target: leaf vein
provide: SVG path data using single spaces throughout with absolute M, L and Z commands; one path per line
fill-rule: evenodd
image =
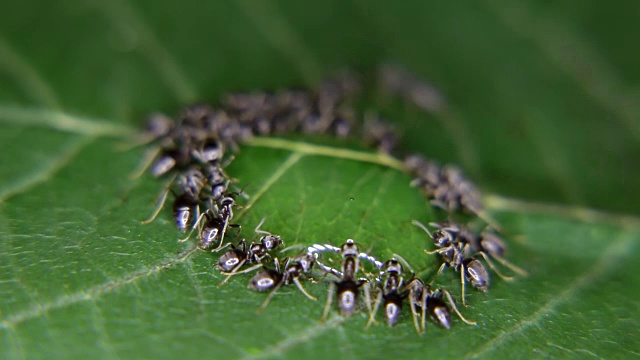
M 251 360 L 281 356 L 294 347 L 302 343 L 304 343 L 321 335 L 327 331 L 341 325 L 344 321 L 344 317 L 336 316 L 325 322 L 321 322 L 307 328 L 306 330 L 297 332 L 296 335 L 288 337 L 273 345 L 265 348 L 255 354 L 248 355 L 243 358 L 243 360 Z
M 61 108 L 55 93 L 49 85 L 27 61 L 0 35 L 0 65 L 6 69 L 8 74 L 21 83 L 26 93 L 31 95 L 44 105 L 53 108 Z
M 126 136 L 134 133 L 135 129 L 126 125 L 122 125 L 100 119 L 95 119 L 73 115 L 65 112 L 55 110 L 47 109 L 17 107 L 0 103 L 0 122 L 11 123 L 22 126 L 40 126 L 74 134 L 88 135 L 97 137 L 102 136 Z
M 83 149 L 96 140 L 96 137 L 83 137 L 75 141 L 69 142 L 64 150 L 48 163 L 40 166 L 33 172 L 22 178 L 5 188 L 0 190 L 0 203 L 4 202 L 8 199 L 12 197 L 26 192 L 35 186 L 49 179 L 59 171 L 72 162 L 72 161 Z
M 155 66 L 170 90 L 172 90 L 177 99 L 183 103 L 189 103 L 195 101 L 198 95 L 195 87 L 188 79 L 172 55 L 160 42 L 152 30 L 136 12 L 130 4 L 120 0 L 112 1 L 95 1 L 94 4 L 102 9 L 117 31 L 123 31 L 121 23 L 126 23 L 136 30 L 141 40 L 140 45 L 143 53 L 149 62 Z
M 178 256 L 167 259 L 153 266 L 144 268 L 137 271 L 113 280 L 91 287 L 86 290 L 64 295 L 52 301 L 41 304 L 39 306 L 30 308 L 5 317 L 0 323 L 0 328 L 11 328 L 23 322 L 40 316 L 52 310 L 59 309 L 85 301 L 89 301 L 105 294 L 110 293 L 123 287 L 131 284 L 135 285 L 138 280 L 149 277 L 161 271 L 183 262 L 187 260 L 191 255 L 197 251 L 197 247 L 194 246 L 182 252 Z

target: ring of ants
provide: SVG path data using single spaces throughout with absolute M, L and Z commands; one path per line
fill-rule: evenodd
M 315 92 L 291 90 L 275 94 L 256 93 L 228 95 L 221 110 L 204 105 L 196 105 L 186 108 L 176 121 L 160 114 L 151 115 L 146 131 L 134 142 L 139 144 L 156 143 L 146 154 L 140 167 L 132 176 L 138 177 L 149 168 L 154 176 L 168 178 L 152 215 L 142 223 L 149 223 L 157 217 L 171 193 L 174 197 L 173 216 L 179 231 L 189 233 L 179 241 L 187 241 L 197 229 L 199 249 L 216 252 L 229 248 L 218 259 L 217 267 L 226 277 L 218 286 L 225 284 L 232 276 L 257 271 L 249 283 L 250 290 L 269 293 L 258 311 L 263 311 L 277 291 L 284 285 L 294 284 L 308 299 L 317 300 L 304 287 L 301 280 L 309 279 L 313 268 L 318 268 L 327 277 L 332 277 L 322 318 L 327 319 L 335 295 L 340 314 L 345 317 L 352 316 L 357 310 L 361 288 L 365 298 L 364 303 L 369 313 L 368 327 L 374 322 L 377 311 L 382 306 L 385 321 L 390 327 L 397 323 L 404 303 L 408 301 L 416 331 L 423 334 L 427 315 L 446 330 L 451 327 L 450 308 L 467 324 L 476 325 L 461 314 L 449 292 L 424 283 L 407 262 L 398 253 L 384 263 L 360 250 L 354 240 L 349 239 L 339 247 L 328 244 L 314 244 L 303 249 L 302 253 L 284 258 L 282 270 L 278 258 L 272 255 L 283 243 L 280 236 L 261 230 L 264 218 L 253 231 L 260 237 L 249 244 L 243 239 L 237 244 L 223 242 L 227 231 L 241 226 L 232 222 L 237 197 L 247 197 L 243 190 L 234 186 L 235 180 L 223 171 L 233 158 L 227 151 L 235 152 L 240 144 L 250 141 L 278 141 L 257 136 L 294 133 L 311 134 L 330 134 L 340 138 L 351 137 L 357 130 L 351 111 L 344 111 L 344 99 L 350 99 L 354 86 L 348 78 L 322 84 Z M 456 166 L 441 166 L 416 154 L 407 155 L 402 162 L 391 156 L 399 140 L 392 127 L 379 118 L 368 115 L 359 135 L 369 145 L 378 149 L 379 155 L 361 154 L 363 160 L 390 166 L 413 176 L 412 186 L 419 187 L 433 205 L 453 213 L 464 211 L 483 219 L 488 226 L 480 233 L 452 221 L 429 224 L 433 231 L 414 219 L 413 224 L 422 229 L 435 246 L 435 250 L 425 253 L 440 255 L 441 263 L 436 276 L 449 266 L 460 274 L 462 304 L 466 306 L 465 287 L 467 282 L 480 291 L 488 291 L 489 275 L 480 258 L 501 278 L 508 281 L 514 279 L 501 273 L 493 263 L 492 258 L 522 277 L 526 272 L 505 259 L 506 245 L 496 233 L 502 229 L 484 212 L 478 190 Z M 327 253 L 340 255 L 341 259 L 340 269 L 325 265 L 322 256 Z M 285 252 L 300 248 L 299 244 L 279 251 Z M 405 280 L 405 268 L 412 275 Z M 273 267 L 268 267 L 265 260 L 271 260 Z

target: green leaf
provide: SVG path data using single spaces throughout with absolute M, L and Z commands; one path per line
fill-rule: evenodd
M 399 5 L 383 2 L 274 3 L 242 1 L 235 3 L 107 2 L 17 3 L 0 17 L 0 358 L 193 358 L 202 356 L 248 358 L 539 357 L 597 357 L 626 358 L 640 354 L 637 339 L 640 279 L 633 273 L 640 256 L 638 159 L 638 51 L 628 46 L 637 23 L 637 3 L 627 1 L 604 9 L 593 1 L 580 5 L 504 4 L 488 0 L 476 4 L 415 2 Z M 510 259 L 531 273 L 508 283 L 495 276 L 488 294 L 470 290 L 463 314 L 479 323 L 472 327 L 456 319 L 450 332 L 429 323 L 426 335 L 417 336 L 407 309 L 394 329 L 379 323 L 366 330 L 364 312 L 346 320 L 333 313 L 327 322 L 320 322 L 327 288 L 326 282 L 304 284 L 320 301 L 309 301 L 293 287 L 282 288 L 262 315 L 255 312 L 266 296 L 246 289 L 249 276 L 237 276 L 220 288 L 221 274 L 211 268 L 217 256 L 195 250 L 192 242 L 180 243 L 168 208 L 152 224 L 141 225 L 163 184 L 148 177 L 129 179 L 144 150 L 116 151 L 124 136 L 141 123 L 144 114 L 155 109 L 172 113 L 193 100 L 213 101 L 229 90 L 284 87 L 311 83 L 344 66 L 372 69 L 380 60 L 400 61 L 441 88 L 449 100 L 447 111 L 433 115 L 372 95 L 365 105 L 387 115 L 405 134 L 404 148 L 461 164 L 485 191 L 488 210 L 509 231 Z M 352 237 L 381 259 L 399 252 L 427 280 L 438 269 L 437 259 L 422 252 L 431 245 L 410 220 L 433 221 L 437 215 L 389 159 L 328 139 L 260 139 L 242 149 L 228 170 L 251 197 L 237 215 L 247 238 L 264 215 L 264 228 L 281 235 L 287 244 L 338 243 Z M 435 281 L 459 299 L 458 274 L 448 270 Z

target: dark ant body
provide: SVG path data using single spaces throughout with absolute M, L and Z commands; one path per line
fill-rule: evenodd
M 394 258 L 384 263 L 381 274 L 385 277 L 384 282 L 381 286 L 374 307 L 366 327 L 376 320 L 374 318 L 381 301 L 383 302 L 383 306 L 385 319 L 388 325 L 392 326 L 396 324 L 401 313 L 403 303 L 409 292 L 402 291 L 403 284 L 404 280 L 402 275 L 403 273 L 403 266 Z
M 325 319 L 328 315 L 333 298 L 333 292 L 337 290 L 338 306 L 342 316 L 349 317 L 355 313 L 358 300 L 359 289 L 363 286 L 365 293 L 367 307 L 370 307 L 370 298 L 369 293 L 368 280 L 361 278 L 356 280 L 356 275 L 360 270 L 359 258 L 373 258 L 363 253 L 360 253 L 353 239 L 348 239 L 345 243 L 338 248 L 331 245 L 314 245 L 308 248 L 307 252 L 311 254 L 324 251 L 340 252 L 342 256 L 342 267 L 340 272 L 334 270 L 329 272 L 339 277 L 339 281 L 331 282 L 324 312 L 322 318 Z M 376 259 L 376 264 L 380 264 Z
M 199 211 L 200 195 L 206 181 L 199 169 L 193 167 L 176 176 L 171 179 L 166 189 L 161 192 L 156 208 L 150 217 L 142 222 L 144 224 L 151 222 L 155 219 L 164 206 L 169 192 L 173 193 L 175 197 L 173 205 L 173 214 L 176 225 L 181 232 L 185 232 L 191 222 L 200 217 Z M 178 189 L 178 193 L 169 188 L 175 177 L 175 185 Z
M 446 298 L 450 306 L 461 320 L 470 325 L 476 325 L 476 322 L 465 319 L 455 305 L 451 296 L 448 291 L 441 289 L 432 290 L 430 286 L 425 284 L 421 279 L 414 277 L 405 284 L 404 290 L 408 292 L 408 298 L 414 322 L 414 326 L 417 332 L 421 333 L 425 331 L 425 319 L 427 313 L 439 325 L 447 329 L 451 328 L 450 310 L 447 304 L 443 299 Z M 422 319 L 419 326 L 417 318 Z M 420 314 L 417 313 L 420 309 Z
M 252 271 L 262 266 L 262 260 L 266 257 L 270 256 L 268 252 L 275 249 L 284 243 L 280 237 L 259 229 L 265 219 L 263 219 L 256 228 L 255 232 L 259 234 L 265 234 L 257 242 L 253 242 L 247 247 L 245 239 L 241 240 L 238 246 L 231 245 L 232 248 L 220 257 L 218 264 L 219 269 L 228 276 L 218 285 L 220 286 L 227 282 L 231 276 Z M 245 264 L 259 264 L 242 271 L 237 271 Z
M 267 306 L 272 298 L 282 285 L 288 285 L 294 283 L 300 291 L 309 299 L 316 301 L 317 299 L 306 291 L 299 280 L 302 276 L 309 273 L 316 262 L 317 258 L 317 254 L 307 254 L 309 253 L 295 256 L 287 259 L 284 267 L 284 271 L 280 270 L 277 258 L 274 261 L 275 269 L 270 269 L 265 267 L 252 278 L 248 287 L 256 291 L 271 291 L 263 303 L 258 309 L 259 312 L 263 311 Z
M 466 307 L 465 292 L 466 281 L 468 281 L 477 289 L 483 292 L 487 291 L 489 284 L 489 275 L 482 263 L 468 254 L 469 245 L 460 241 L 458 236 L 459 228 L 450 225 L 437 226 L 437 231 L 432 234 L 424 225 L 414 220 L 413 224 L 419 227 L 427 233 L 436 247 L 436 251 L 424 251 L 428 254 L 437 254 L 441 255 L 443 261 L 437 273 L 438 275 L 447 267 L 451 267 L 460 273 L 461 292 L 462 302 Z M 498 272 L 497 272 L 502 278 L 504 276 Z M 484 253 L 478 253 L 485 257 Z M 505 278 L 507 281 L 511 278 Z
M 228 220 L 216 213 L 210 209 L 203 213 L 204 219 L 201 223 L 202 225 L 199 234 L 200 241 L 199 246 L 202 250 L 208 250 L 218 241 L 219 235 L 221 235 L 230 227 L 239 228 L 240 224 L 230 224 Z M 222 248 L 223 236 L 220 236 L 221 243 L 219 247 L 213 250 L 214 252 Z M 179 240 L 182 241 L 186 241 L 189 237 Z
M 435 162 L 428 160 L 417 154 L 413 154 L 408 156 L 403 160 L 406 168 L 414 178 L 410 185 L 421 188 L 433 206 L 440 208 L 450 213 L 462 211 L 478 216 L 488 223 L 494 228 L 500 230 L 501 226 L 484 210 L 481 193 L 473 183 L 463 175 L 462 171 L 457 167 L 449 165 L 445 166 L 441 166 Z

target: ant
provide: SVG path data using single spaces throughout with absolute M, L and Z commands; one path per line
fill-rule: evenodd
M 504 258 L 506 251 L 506 245 L 502 239 L 495 233 L 486 228 L 485 230 L 481 232 L 479 236 L 474 236 L 469 243 L 473 252 L 484 255 L 485 254 L 501 263 L 504 266 L 521 276 L 528 276 L 527 271 L 510 262 Z M 489 260 L 485 257 L 492 268 L 495 270 Z
M 376 265 L 381 263 L 373 258 L 364 253 L 360 253 L 354 239 L 349 239 L 338 248 L 331 245 L 314 245 L 308 248 L 307 252 L 312 254 L 323 251 L 332 251 L 341 253 L 343 259 L 342 264 L 342 271 L 331 271 L 332 274 L 338 275 L 339 281 L 335 281 L 330 283 L 327 301 L 322 318 L 324 321 L 327 317 L 333 300 L 333 295 L 337 287 L 338 306 L 342 316 L 348 317 L 353 315 L 356 309 L 358 295 L 360 287 L 364 288 L 366 304 L 370 312 L 370 298 L 368 280 L 363 278 L 358 279 L 354 278 L 360 269 L 359 258 L 365 258 L 374 260 Z
M 178 240 L 181 242 L 187 241 L 198 226 L 202 224 L 199 232 L 200 236 L 200 242 L 199 247 L 204 250 L 209 249 L 220 235 L 220 246 L 210 251 L 217 252 L 224 248 L 224 238 L 229 227 L 240 228 L 239 224 L 230 224 L 233 217 L 233 207 L 236 205 L 234 197 L 236 193 L 225 193 L 223 197 L 219 198 L 216 202 L 209 198 L 210 204 L 209 209 L 199 216 L 193 225 L 192 229 L 186 237 Z M 203 223 L 203 218 L 206 218 Z
M 496 229 L 501 230 L 501 226 L 484 210 L 481 193 L 477 188 L 463 173 L 458 167 L 449 165 L 441 166 L 437 163 L 426 159 L 418 154 L 412 154 L 405 157 L 404 162 L 405 168 L 414 178 L 411 183 L 412 186 L 416 186 L 422 189 L 432 206 L 440 208 L 450 213 L 459 211 L 461 210 L 475 215 L 479 217 Z
M 227 277 L 217 286 L 222 286 L 234 275 L 250 272 L 262 266 L 261 263 L 264 258 L 270 256 L 268 252 L 278 247 L 284 243 L 279 236 L 273 235 L 267 231 L 259 230 L 266 218 L 263 218 L 254 231 L 258 234 L 265 234 L 259 240 L 259 242 L 252 242 L 248 247 L 244 239 L 236 246 L 232 244 L 230 249 L 219 258 L 218 266 Z M 246 263 L 258 264 L 242 271 L 237 271 Z
M 400 256 L 394 253 L 394 257 L 398 258 L 413 274 L 411 278 L 402 289 L 406 293 L 405 297 L 408 297 L 413 319 L 415 329 L 419 334 L 425 332 L 425 320 L 427 312 L 434 321 L 439 325 L 449 330 L 451 325 L 449 308 L 444 300 L 445 297 L 449 305 L 461 320 L 470 325 L 476 325 L 476 322 L 467 319 L 460 313 L 448 291 L 443 289 L 438 289 L 432 290 L 431 286 L 426 284 L 419 278 L 415 276 L 415 273 L 408 263 Z M 422 319 L 418 325 L 418 318 Z M 418 314 L 418 308 L 421 314 Z
M 174 219 L 178 228 L 181 232 L 185 232 L 187 228 L 194 218 L 200 218 L 199 210 L 200 193 L 205 184 L 205 179 L 201 172 L 198 168 L 194 167 L 175 177 L 175 184 L 181 193 L 177 194 L 167 186 L 167 189 L 161 192 L 156 208 L 151 216 L 141 223 L 145 224 L 153 222 L 164 206 L 169 192 L 173 193 L 175 197 L 173 205 L 173 213 Z
M 385 275 L 384 283 L 381 286 L 372 312 L 366 327 L 369 327 L 375 320 L 375 316 L 381 301 L 384 301 L 383 307 L 385 319 L 388 325 L 392 326 L 396 324 L 401 313 L 403 303 L 408 294 L 406 291 L 401 291 L 403 284 L 403 266 L 394 258 L 385 262 L 381 270 L 381 276 Z
M 506 252 L 506 245 L 500 237 L 488 228 L 484 230 L 478 235 L 474 234 L 468 227 L 451 222 L 446 222 L 442 224 L 430 223 L 431 226 L 438 229 L 433 235 L 437 238 L 450 238 L 451 242 L 456 241 L 462 245 L 465 253 L 477 254 L 483 257 L 492 270 L 493 270 L 503 279 L 507 281 L 513 280 L 513 278 L 502 274 L 489 258 L 493 258 L 508 268 L 522 276 L 526 276 L 529 274 L 524 270 L 504 259 L 504 255 Z M 437 244 L 438 247 L 444 247 L 443 245 Z
M 460 273 L 461 293 L 463 306 L 467 306 L 465 298 L 465 291 L 466 281 L 469 281 L 473 287 L 483 292 L 487 291 L 489 284 L 489 275 L 483 264 L 478 260 L 467 255 L 469 249 L 469 245 L 460 241 L 457 235 L 459 228 L 444 225 L 439 227 L 436 223 L 437 231 L 432 234 L 425 226 L 418 221 L 414 220 L 412 224 L 419 227 L 427 233 L 437 248 L 433 251 L 424 251 L 428 254 L 441 254 L 443 261 L 436 275 L 439 275 L 448 266 L 452 267 Z M 487 261 L 497 274 L 507 281 L 513 278 L 505 277 L 500 273 Z M 481 252 L 479 252 L 486 260 L 488 258 Z
M 299 280 L 302 275 L 310 273 L 314 265 L 318 266 L 328 274 L 332 274 L 337 278 L 342 278 L 342 273 L 319 262 L 317 252 L 307 252 L 287 259 L 284 268 L 284 272 L 280 271 L 279 264 L 277 258 L 274 259 L 275 269 L 271 269 L 264 266 L 262 270 L 254 276 L 250 282 L 249 287 L 253 290 L 261 292 L 265 291 L 272 290 L 261 306 L 258 308 L 258 312 L 262 312 L 267 306 L 272 298 L 282 285 L 287 285 L 294 283 L 303 294 L 315 302 L 317 298 L 309 294 L 304 288 Z M 297 245 L 281 250 L 282 253 L 296 246 Z
M 317 254 L 313 254 L 305 253 L 287 259 L 284 268 L 281 272 L 277 258 L 274 259 L 274 263 L 275 269 L 270 269 L 265 267 L 252 278 L 249 285 L 249 289 L 262 292 L 272 290 L 263 303 L 258 309 L 258 313 L 264 311 L 272 298 L 282 285 L 287 285 L 294 283 L 297 287 L 305 296 L 311 300 L 315 301 L 318 299 L 307 292 L 300 281 L 300 277 L 309 273 L 316 262 L 317 258 Z

